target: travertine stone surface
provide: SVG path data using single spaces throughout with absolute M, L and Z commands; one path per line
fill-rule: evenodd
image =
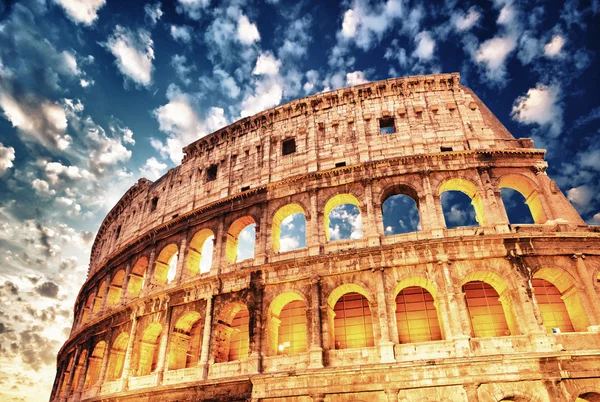
M 153 183 L 143 178 L 125 194 L 103 221 L 93 246 L 89 274 L 76 301 L 72 334 L 59 353 L 52 401 L 360 401 L 599 401 L 600 393 L 600 230 L 587 226 L 546 173 L 543 150 L 535 149 L 530 139 L 515 139 L 455 73 L 393 79 L 355 86 L 296 100 L 241 120 L 185 147 L 183 163 Z M 396 297 L 406 288 L 423 288 L 432 298 L 442 339 L 420 342 L 401 342 L 403 331 L 397 319 Z M 346 294 L 363 295 L 373 340 L 366 347 L 342 348 L 337 338 L 336 303 Z M 406 194 L 416 202 L 421 226 L 418 232 L 385 237 L 381 203 L 394 194 Z M 466 283 L 484 284 L 495 292 L 490 309 L 504 316 L 506 328 L 499 336 L 475 336 L 480 324 L 467 303 Z M 331 209 L 342 203 L 353 203 L 361 211 L 364 235 L 362 239 L 330 241 L 327 226 Z M 440 195 L 446 190 L 462 191 L 471 198 L 480 227 L 446 229 Z M 301 352 L 281 354 L 282 308 L 292 302 L 299 306 L 305 346 Z M 279 224 L 287 215 L 300 211 L 306 216 L 306 248 L 280 253 Z M 572 332 L 549 333 L 547 307 L 538 292 L 540 279 L 551 284 L 572 325 Z M 536 223 L 510 226 L 500 193 L 501 188 L 512 188 L 524 196 Z M 255 258 L 235 263 L 237 238 L 244 226 L 256 223 Z M 211 271 L 201 272 L 198 266 L 204 241 L 214 235 Z M 392 118 L 394 134 L 380 134 L 380 120 Z M 294 139 L 296 152 L 283 156 L 284 142 Z M 173 278 L 167 277 L 172 256 L 178 257 Z M 241 355 L 233 354 L 235 339 L 241 339 Z

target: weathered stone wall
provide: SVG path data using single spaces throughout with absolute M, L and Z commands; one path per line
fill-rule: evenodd
M 600 232 L 586 225 L 545 172 L 544 151 L 535 149 L 529 139 L 515 140 L 479 99 L 452 74 L 387 80 L 300 99 L 242 120 L 185 147 L 184 162 L 153 183 L 143 179 L 127 192 L 103 222 L 93 248 L 89 276 L 77 299 L 72 334 L 61 350 L 52 400 L 120 400 L 411 401 L 418 400 L 471 401 L 573 401 L 578 397 L 593 401 L 600 392 Z M 418 285 L 432 294 L 443 339 L 416 343 L 400 343 L 395 300 L 402 289 Z M 334 306 L 341 296 L 353 292 L 368 300 L 374 345 L 357 348 L 336 348 Z M 489 284 L 497 294 L 508 328 L 504 336 L 474 337 L 463 286 L 472 280 Z M 305 304 L 306 352 L 289 354 L 275 351 L 281 308 L 293 299 Z M 416 202 L 422 229 L 402 235 L 384 236 L 381 205 L 390 195 L 406 194 Z M 547 333 L 532 280 L 545 279 L 558 289 L 576 332 Z M 354 199 L 362 214 L 363 239 L 332 241 L 327 236 L 328 209 L 339 200 Z M 440 201 L 442 191 L 459 190 L 471 197 L 480 226 L 447 230 Z M 283 211 L 303 212 L 306 219 L 306 248 L 280 253 L 276 236 Z M 510 226 L 499 191 L 508 186 L 524 195 L 536 223 Z M 230 257 L 242 225 L 256 223 L 256 242 L 253 259 L 237 262 Z M 247 311 L 248 357 L 227 362 L 232 340 L 239 331 L 233 322 L 239 312 Z M 209 272 L 195 271 L 200 255 L 196 239 L 214 235 L 212 266 Z M 178 369 L 186 360 L 184 342 L 193 342 L 193 366 Z M 380 121 L 393 117 L 395 134 L 380 134 Z M 174 280 L 164 279 L 173 252 L 178 255 Z M 296 152 L 282 155 L 284 141 L 294 138 Z M 216 179 L 208 180 L 216 165 Z

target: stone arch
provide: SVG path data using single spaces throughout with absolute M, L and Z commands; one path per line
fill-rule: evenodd
M 541 224 L 547 222 L 547 217 L 540 198 L 540 193 L 535 184 L 530 179 L 523 175 L 519 174 L 510 173 L 504 175 L 499 178 L 498 185 L 498 189 L 508 188 L 512 189 L 520 193 L 525 199 L 525 203 L 529 208 L 533 219 L 536 224 Z
M 125 356 L 129 340 L 129 334 L 124 331 L 119 334 L 113 342 L 109 356 L 108 367 L 106 375 L 106 381 L 112 381 L 121 378 L 123 372 Z
M 126 273 L 124 269 L 120 269 L 115 273 L 113 277 L 108 291 L 106 305 L 111 306 L 116 304 L 120 301 L 123 291 L 123 286 Z
M 103 340 L 97 342 L 88 360 L 88 367 L 84 384 L 84 388 L 88 389 L 96 385 L 99 380 L 100 373 L 102 361 L 106 352 L 106 342 Z
M 443 340 L 443 333 L 441 325 L 439 302 L 437 296 L 437 289 L 433 283 L 425 277 L 419 276 L 412 276 L 402 280 L 395 286 L 394 293 L 394 308 L 400 343 L 409 343 L 427 341 Z
M 272 221 L 272 237 L 273 251 L 277 254 L 280 250 L 280 245 L 281 225 L 282 221 L 288 217 L 293 215 L 299 213 L 303 214 L 306 219 L 306 214 L 304 208 L 300 204 L 296 203 L 290 203 L 279 208 L 274 215 Z M 306 229 L 305 234 L 306 236 Z
M 418 223 L 416 229 L 418 230 L 411 230 L 401 233 L 406 233 L 421 230 L 422 220 L 422 214 L 420 206 L 419 197 L 417 191 L 413 186 L 403 183 L 399 184 L 394 184 L 387 187 L 382 191 L 380 201 L 381 219 L 382 225 L 383 223 L 384 234 L 389 235 L 386 229 L 384 205 L 393 197 L 400 196 L 404 196 L 413 201 L 418 215 Z
M 303 296 L 296 292 L 292 291 L 287 291 L 274 298 L 270 305 L 267 320 L 267 354 L 271 356 L 281 353 L 298 353 L 306 351 L 307 347 L 307 321 L 306 312 L 307 304 Z
M 372 310 L 373 300 L 363 287 L 357 284 L 351 283 L 341 285 L 334 289 L 330 294 L 327 301 L 328 305 L 328 320 L 330 331 L 330 344 L 332 349 L 341 349 L 359 347 L 368 347 L 374 345 L 374 315 Z
M 359 201 L 355 195 L 348 193 L 343 193 L 335 195 L 328 200 L 325 205 L 323 214 L 324 218 L 324 228 L 327 241 L 330 241 L 330 230 L 329 232 L 330 215 L 333 209 L 341 205 L 348 204 L 356 206 L 359 210 L 359 214 L 362 214 L 361 210 L 361 206 Z
M 195 311 L 188 311 L 180 316 L 176 322 L 172 332 L 170 341 L 168 369 L 173 370 L 191 367 L 195 366 L 199 360 L 200 349 L 202 341 L 201 324 L 201 316 L 199 312 Z
M 127 289 L 127 293 L 129 297 L 137 297 L 140 293 L 144 285 L 145 280 L 147 272 L 148 264 L 149 264 L 148 260 L 144 255 L 137 260 L 132 269 L 129 279 Z
M 560 293 L 570 320 L 575 331 L 580 332 L 586 332 L 590 322 L 581 299 L 580 291 L 573 277 L 566 271 L 561 269 L 544 267 L 536 271 L 533 276 L 534 279 L 542 279 L 552 284 Z M 543 306 L 539 306 L 542 311 L 542 316 L 545 316 Z M 537 305 L 540 305 L 539 300 Z
M 81 320 L 81 324 L 85 324 L 89 319 L 91 315 L 94 299 L 94 293 L 89 293 L 84 306 L 84 307 Z
M 107 283 L 106 279 L 104 278 L 101 282 L 97 289 L 96 295 L 94 299 L 93 305 L 91 313 L 94 315 L 99 313 L 102 306 L 103 298 L 105 291 L 106 291 Z
M 138 346 L 138 353 L 137 376 L 143 376 L 151 374 L 156 368 L 158 362 L 159 346 L 159 341 L 160 335 L 163 329 L 161 323 L 153 322 L 148 324 L 142 333 L 141 339 Z
M 227 304 L 220 313 L 216 322 L 213 338 L 215 342 L 214 352 L 214 363 L 229 362 L 227 361 L 247 359 L 249 351 L 249 312 L 247 306 L 241 302 L 235 301 Z
M 469 197 L 474 208 L 477 221 L 481 227 L 485 225 L 485 219 L 483 199 L 476 185 L 470 180 L 463 178 L 450 178 L 441 183 L 438 190 L 438 194 L 441 198 L 442 193 L 446 191 L 459 191 L 465 194 Z
M 473 336 L 478 337 L 484 334 L 495 333 L 495 335 L 483 335 L 486 336 L 496 336 L 515 335 L 519 333 L 518 325 L 513 306 L 513 302 L 506 280 L 496 273 L 491 271 L 478 270 L 470 273 L 464 278 L 461 284 L 465 295 L 465 300 L 469 314 L 472 331 Z M 469 299 L 476 301 L 470 295 L 478 292 L 482 294 L 481 298 L 484 303 L 481 309 L 473 307 L 479 307 L 475 303 L 471 304 Z M 492 329 L 486 329 L 486 325 L 492 325 Z M 500 302 L 501 308 L 499 310 L 496 301 Z M 481 289 L 470 289 L 471 286 Z
M 156 260 L 154 270 L 154 279 L 156 283 L 164 285 L 170 282 L 174 279 L 175 275 L 178 256 L 179 250 L 177 244 L 171 243 L 162 248 Z
M 255 219 L 251 216 L 247 215 L 237 219 L 231 224 L 227 233 L 226 248 L 226 258 L 227 262 L 231 264 L 236 262 L 238 255 L 239 236 L 242 231 L 248 226 L 256 223 Z
M 575 402 L 600 402 L 600 390 L 593 390 L 595 391 L 584 392 L 579 394 L 575 400 Z
M 206 242 L 214 240 L 214 234 L 212 230 L 204 228 L 195 233 L 190 242 L 188 247 L 186 259 L 186 264 L 187 274 L 191 276 L 197 275 L 199 273 L 210 272 L 210 266 L 208 270 L 203 270 L 201 265 L 202 261 L 207 261 L 210 257 L 210 264 L 207 265 L 212 265 L 212 249 L 210 250 L 211 256 L 203 255 L 203 251 L 209 251 L 204 249 Z
M 87 349 L 81 350 L 81 352 L 75 367 L 75 372 L 73 378 L 72 386 L 72 390 L 78 390 L 83 378 L 82 378 L 88 353 Z

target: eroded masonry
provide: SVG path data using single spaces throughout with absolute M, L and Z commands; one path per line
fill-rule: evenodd
M 543 150 L 535 149 L 530 139 L 515 139 L 469 89 L 460 85 L 458 73 L 383 80 L 300 99 L 241 120 L 185 147 L 183 163 L 155 182 L 142 179 L 125 194 L 103 221 L 93 246 L 89 274 L 77 298 L 72 333 L 59 353 L 52 401 L 471 401 L 600 401 L 600 234 L 597 228 L 587 226 L 546 173 Z M 418 210 L 419 227 L 413 232 L 388 236 L 382 221 L 383 203 L 397 195 L 408 197 Z M 447 191 L 459 191 L 470 197 L 479 226 L 447 229 L 440 197 Z M 329 226 L 331 212 L 342 203 L 359 207 L 363 227 L 362 238 L 335 240 Z M 523 195 L 534 223 L 510 225 L 500 193 L 506 187 Z M 282 223 L 295 213 L 305 216 L 305 247 L 285 252 L 281 244 Z M 255 227 L 254 257 L 238 262 L 239 234 L 251 224 Z

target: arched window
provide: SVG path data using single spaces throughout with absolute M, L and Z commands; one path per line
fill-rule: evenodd
M 511 224 L 524 223 L 545 223 L 547 219 L 540 199 L 538 190 L 532 182 L 524 176 L 513 174 L 508 174 L 500 178 L 498 186 L 502 190 L 501 195 L 509 220 Z
M 501 196 L 510 224 L 532 224 L 534 221 L 529 208 L 526 204 L 526 201 L 522 194 L 517 191 L 510 188 L 503 188 L 501 191 Z
M 600 392 L 585 392 L 587 393 L 580 394 L 577 398 L 575 402 L 600 402 Z
M 137 297 L 140 293 L 144 285 L 147 269 L 149 263 L 146 257 L 140 257 L 132 269 L 129 279 L 127 288 L 127 292 L 130 297 Z
M 542 316 L 543 323 L 548 333 L 552 333 L 555 328 L 562 332 L 574 332 L 573 326 L 561 294 L 559 290 L 551 283 L 543 279 L 533 279 L 532 284 L 537 302 Z
M 226 249 L 227 263 L 233 263 L 249 259 L 254 258 L 255 236 L 256 238 L 255 221 L 251 216 L 245 216 L 233 222 L 230 227 L 227 234 Z
M 200 313 L 194 311 L 185 313 L 177 322 L 171 336 L 169 356 L 169 361 L 168 370 L 174 370 L 192 367 L 196 365 L 199 360 L 199 357 L 202 339 Z
M 286 292 L 276 297 L 271 304 L 268 321 L 268 334 L 267 338 L 269 355 L 284 354 L 293 354 L 305 352 L 307 349 L 307 329 L 306 304 L 299 294 L 292 292 Z
M 194 235 L 189 245 L 186 260 L 186 267 L 189 275 L 193 276 L 199 273 L 205 273 L 210 271 L 212 264 L 214 233 L 209 229 L 202 229 Z
M 159 284 L 165 284 L 169 283 L 175 279 L 177 269 L 178 255 L 178 245 L 171 243 L 162 249 L 156 260 L 154 274 L 155 281 Z
M 83 350 L 80 354 L 77 364 L 75 368 L 75 372 L 73 377 L 72 390 L 76 390 L 78 389 L 80 385 L 82 380 L 83 372 L 87 358 L 87 350 Z
M 113 381 L 117 379 L 121 378 L 123 370 L 126 351 L 129 339 L 129 334 L 125 332 L 121 332 L 117 337 L 113 343 L 110 353 L 109 358 L 108 366 L 106 376 L 107 381 Z
M 411 343 L 433 341 L 441 340 L 442 338 L 437 311 L 433 296 L 425 289 L 419 286 L 411 286 L 403 289 L 399 292 L 396 298 L 396 317 L 400 343 Z
M 297 204 L 288 204 L 277 211 L 273 218 L 272 231 L 272 239 L 274 252 L 284 252 L 305 247 L 306 243 L 306 220 L 303 208 Z
M 359 201 L 356 197 L 350 194 L 338 194 L 327 201 L 324 210 L 326 239 L 329 241 L 348 239 L 361 239 L 363 236 L 363 231 L 362 220 Z
M 91 312 L 93 304 L 94 299 L 94 295 L 93 294 L 89 294 L 85 304 L 81 319 L 81 324 L 82 324 L 86 323 L 89 319 Z
M 214 354 L 216 363 L 226 362 L 236 360 L 240 360 L 248 358 L 249 354 L 249 313 L 247 307 L 240 303 L 232 303 L 225 307 L 219 317 L 214 338 L 215 340 L 215 347 Z
M 102 361 L 106 352 L 106 341 L 101 341 L 96 344 L 90 357 L 88 363 L 88 368 L 84 384 L 85 389 L 92 387 L 98 382 L 101 368 Z
M 158 362 L 159 344 L 159 340 L 162 329 L 161 323 L 152 323 L 147 326 L 142 335 L 141 341 L 139 344 L 138 369 L 137 374 L 139 376 L 143 376 L 151 374 L 156 368 Z
M 122 289 L 124 281 L 125 275 L 125 270 L 121 269 L 115 274 L 110 284 L 107 296 L 107 305 L 109 306 L 117 304 L 120 300 L 122 293 Z
M 482 198 L 479 194 L 475 185 L 470 181 L 460 178 L 455 178 L 445 182 L 440 186 L 439 191 L 446 227 L 450 229 L 458 227 L 481 226 L 485 224 L 484 220 L 483 205 Z
M 382 205 L 382 217 L 385 236 L 421 231 L 421 226 L 419 212 L 417 202 L 417 195 L 412 188 L 404 186 L 393 189 L 385 195 Z
M 469 314 L 474 337 L 497 337 L 511 335 L 502 304 L 499 299 L 498 293 L 492 286 L 485 282 L 484 281 L 471 281 L 463 285 L 463 290 Z
M 334 321 L 335 349 L 359 348 L 373 346 L 374 342 L 372 323 L 372 316 L 367 298 L 358 293 L 352 292 L 343 295 L 339 298 L 334 307 Z
M 102 282 L 97 291 L 92 310 L 92 314 L 98 314 L 102 306 L 103 297 L 106 290 L 106 280 L 102 280 Z

